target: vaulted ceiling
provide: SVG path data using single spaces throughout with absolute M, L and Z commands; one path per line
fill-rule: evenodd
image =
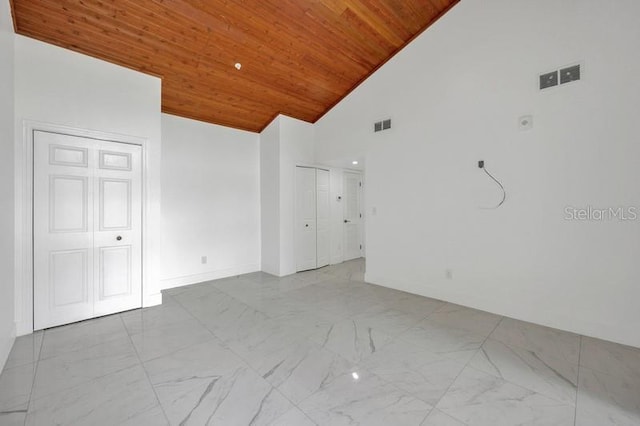
M 313 123 L 411 40 L 460 0 L 12 0 L 15 30 L 20 34 L 60 46 L 162 78 L 162 110 L 167 113 L 251 131 L 260 131 L 279 113 Z M 236 62 L 243 64 L 239 71 L 235 67 Z

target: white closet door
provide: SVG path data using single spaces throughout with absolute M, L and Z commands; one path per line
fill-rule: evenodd
M 35 131 L 34 140 L 34 198 L 33 203 L 34 263 L 34 329 L 40 329 L 93 317 L 93 195 L 92 186 L 93 150 L 82 139 Z
M 315 168 L 296 167 L 296 230 L 295 234 L 296 240 L 296 271 L 302 271 L 317 268 L 317 252 L 316 245 L 317 241 L 316 232 L 316 172 Z
M 35 131 L 34 136 L 34 198 L 33 202 L 34 258 L 34 329 L 42 329 L 141 306 L 141 152 L 140 147 L 71 136 Z M 127 166 L 117 156 L 128 159 Z M 113 156 L 102 155 L 108 152 Z
M 316 193 L 317 233 L 317 263 L 316 267 L 319 268 L 328 265 L 330 261 L 330 197 L 329 188 L 330 176 L 329 171 L 321 169 L 316 169 Z
M 97 165 L 94 183 L 94 216 L 95 220 L 94 241 L 94 257 L 95 261 L 94 274 L 94 317 L 136 308 L 141 306 L 142 293 L 141 249 L 142 211 L 141 198 L 141 146 L 104 142 L 96 142 Z

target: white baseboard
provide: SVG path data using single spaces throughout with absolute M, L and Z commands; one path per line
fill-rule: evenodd
M 497 306 L 491 299 L 485 298 L 472 297 L 466 294 L 447 290 L 442 287 L 432 286 L 425 286 L 424 290 L 418 293 L 414 289 L 413 283 L 403 282 L 397 279 L 390 279 L 365 273 L 365 282 L 422 296 L 492 313 L 502 316 L 586 336 L 605 340 L 634 347 L 640 348 L 640 339 L 635 328 L 626 330 L 622 329 L 619 325 L 596 324 L 558 315 L 551 315 L 547 312 L 545 317 L 539 316 L 523 315 L 516 307 L 506 306 Z
M 160 293 L 156 293 L 158 294 L 148 295 L 143 298 L 143 308 L 146 308 L 162 304 L 162 294 Z
M 228 277 L 260 271 L 260 264 L 250 264 L 248 265 L 243 265 L 236 267 L 208 272 L 177 277 L 164 279 L 161 280 L 161 289 L 166 289 L 184 286 Z
M 16 324 L 13 322 L 9 329 L 8 336 L 4 337 L 5 336 L 0 336 L 0 371 L 2 371 L 10 353 L 14 343 L 16 336 Z

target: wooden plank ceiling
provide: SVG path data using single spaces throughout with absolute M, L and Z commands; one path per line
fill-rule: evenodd
M 251 131 L 260 131 L 279 113 L 313 123 L 406 44 L 455 4 L 456 0 L 12 0 L 15 30 L 19 34 L 60 46 L 162 78 L 162 110 L 167 113 Z M 243 65 L 239 72 L 233 65 L 238 62 Z

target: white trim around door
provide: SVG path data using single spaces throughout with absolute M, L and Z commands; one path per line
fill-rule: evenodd
M 139 137 L 92 130 L 81 129 L 53 124 L 25 120 L 23 124 L 23 132 L 22 143 L 17 147 L 16 158 L 16 226 L 16 252 L 15 263 L 16 279 L 15 296 L 16 318 L 16 330 L 18 336 L 32 333 L 34 329 L 33 290 L 33 153 L 34 131 L 40 131 L 141 146 L 142 152 L 142 306 L 147 307 L 162 303 L 161 293 L 150 292 L 149 271 L 150 264 L 149 251 L 151 240 L 148 230 L 148 214 L 151 201 L 150 195 L 149 168 L 149 148 L 147 139 Z

